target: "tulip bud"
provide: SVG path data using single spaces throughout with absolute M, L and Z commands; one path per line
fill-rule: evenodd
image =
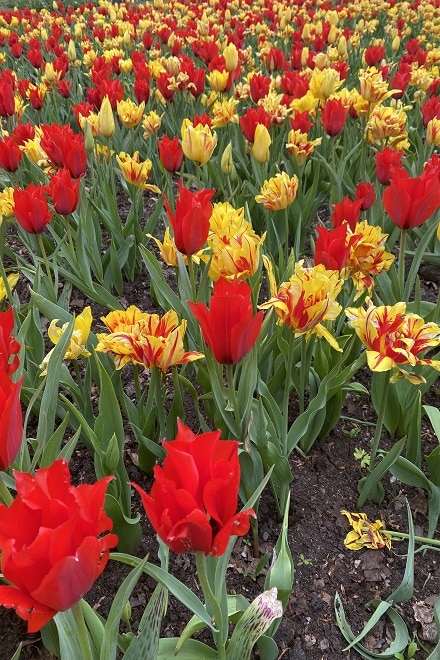
M 69 41 L 67 52 L 68 56 L 70 62 L 74 62 L 76 60 L 77 56 L 76 52 L 75 43 L 71 38 Z
M 273 562 L 266 576 L 264 587 L 268 589 L 276 587 L 278 592 L 278 596 L 284 608 L 286 607 L 288 599 L 292 591 L 292 587 L 294 578 L 294 567 L 292 555 L 288 543 L 287 535 L 288 529 L 288 515 L 289 511 L 290 497 L 288 497 L 286 504 L 282 527 L 281 531 L 273 552 Z
M 115 128 L 115 122 L 113 112 L 108 96 L 106 95 L 102 101 L 100 110 L 98 114 L 98 128 L 99 134 L 104 137 L 109 138 L 113 135 Z
M 233 161 L 232 152 L 232 144 L 233 143 L 229 142 L 224 151 L 221 160 L 221 169 L 224 174 L 228 176 L 233 180 L 235 180 L 237 175 L 235 166 Z
M 236 626 L 230 640 L 228 647 L 228 656 L 232 658 L 250 658 L 252 649 L 257 640 L 264 634 L 274 621 L 283 615 L 283 608 L 281 603 L 277 598 L 277 589 L 273 588 L 258 595 L 245 611 Z
M 112 475 L 115 471 L 118 464 L 120 460 L 120 452 L 117 440 L 114 433 L 108 444 L 107 448 L 103 457 L 103 469 L 107 475 Z
M 338 32 L 335 26 L 333 25 L 331 25 L 328 35 L 327 39 L 328 43 L 333 45 L 336 41 Z
M 306 67 L 308 58 L 309 56 L 309 52 L 310 52 L 308 47 L 303 47 L 301 55 L 301 65 L 304 67 Z
M 346 57 L 348 53 L 347 48 L 347 43 L 345 35 L 341 35 L 338 42 L 338 53 L 341 58 L 345 58 Z
M 393 52 L 397 52 L 399 50 L 401 42 L 400 37 L 397 35 L 393 38 L 392 45 L 391 44 L 392 50 Z
M 54 82 L 56 78 L 56 76 L 54 68 L 52 63 L 51 62 L 47 62 L 45 66 L 45 75 L 46 79 L 50 82 Z
M 254 141 L 252 149 L 252 154 L 256 161 L 262 164 L 268 160 L 270 155 L 269 148 L 272 141 L 268 130 L 265 125 L 261 124 L 257 124 L 254 137 Z
M 126 623 L 130 625 L 131 614 L 132 616 L 132 610 L 131 605 L 129 601 L 127 601 L 124 606 L 121 615 L 121 620 Z
M 84 137 L 85 139 L 84 143 L 84 147 L 87 153 L 93 153 L 95 147 L 95 143 L 90 123 L 87 119 L 85 119 L 84 130 Z
M 224 48 L 223 55 L 225 59 L 226 66 L 227 72 L 232 72 L 236 70 L 238 65 L 238 52 L 235 45 L 232 41 Z

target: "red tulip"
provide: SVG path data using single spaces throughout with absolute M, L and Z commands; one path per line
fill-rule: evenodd
M 356 187 L 355 192 L 355 200 L 362 200 L 361 210 L 365 211 L 369 209 L 374 204 L 376 197 L 373 183 L 367 182 L 359 182 Z
M 43 232 L 45 227 L 52 219 L 52 214 L 49 209 L 47 200 L 45 196 L 46 187 L 42 185 L 36 185 L 32 183 L 25 189 L 14 188 L 14 214 L 16 219 L 19 224 L 26 232 L 33 233 L 39 233 Z
M 118 540 L 115 534 L 102 534 L 112 529 L 112 522 L 104 512 L 104 496 L 111 477 L 106 477 L 91 485 L 83 484 L 77 487 L 72 486 L 67 462 L 61 458 L 47 468 L 41 468 L 33 475 L 22 472 L 15 472 L 17 495 L 9 508 L 0 504 L 0 533 L 1 569 L 8 586 L 0 586 L 0 603 L 5 607 L 14 608 L 19 616 L 28 622 L 28 632 L 36 632 L 55 616 L 58 612 L 67 610 L 82 598 L 106 566 L 110 548 L 115 546 Z
M 251 288 L 245 281 L 229 280 L 221 278 L 214 285 L 209 309 L 202 303 L 188 303 L 194 315 L 200 323 L 203 336 L 207 344 L 220 364 L 233 364 L 239 362 L 251 349 L 255 343 L 261 328 L 264 313 L 261 311 L 254 315 L 251 299 Z
M 425 222 L 440 206 L 440 180 L 436 171 L 425 170 L 419 177 L 410 177 L 405 168 L 399 169 L 392 169 L 390 184 L 384 191 L 382 199 L 384 207 L 393 222 L 401 229 L 410 229 L 418 226 Z
M 41 126 L 43 136 L 40 143 L 42 148 L 46 153 L 48 157 L 57 168 L 66 167 L 74 178 L 78 178 L 85 173 L 87 165 L 87 156 L 84 145 L 84 140 L 83 136 L 74 132 L 69 125 L 54 124 Z
M 269 93 L 271 82 L 271 78 L 262 74 L 255 74 L 249 79 L 250 94 L 251 98 L 254 103 L 258 103 L 259 100 L 263 98 Z
M 238 457 L 238 442 L 220 439 L 221 431 L 214 431 L 196 435 L 178 419 L 178 433 L 175 440 L 162 443 L 167 453 L 162 467 L 158 466 L 154 468 L 155 481 L 149 494 L 145 493 L 136 483 L 131 484 L 140 494 L 145 510 L 156 533 L 175 553 L 196 552 L 218 556 L 224 553 L 231 536 L 243 536 L 249 531 L 249 516 L 254 515 L 253 510 L 236 513 L 240 474 L 240 467 Z
M 347 222 L 351 230 L 354 231 L 359 218 L 363 200 L 361 199 L 353 201 L 346 195 L 342 200 L 334 204 L 331 219 L 334 227 L 340 226 L 344 221 Z
M 321 115 L 321 119 L 324 129 L 329 136 L 333 137 L 339 134 L 344 127 L 347 116 L 347 111 L 342 103 L 339 99 L 328 99 L 323 107 Z
M 376 170 L 376 176 L 379 182 L 383 185 L 388 185 L 390 181 L 391 171 L 395 167 L 399 168 L 403 167 L 401 162 L 403 153 L 390 147 L 385 147 L 382 151 L 375 154 Z
M 318 238 L 315 245 L 314 264 L 316 266 L 320 264 L 324 265 L 327 270 L 334 270 L 341 271 L 344 267 L 350 251 L 350 244 L 347 240 L 348 224 L 345 222 L 330 231 L 324 227 L 320 226 L 316 228 L 318 233 Z
M 6 137 L 0 141 L 0 167 L 9 172 L 14 172 L 18 170 L 22 157 L 22 153 L 18 145 L 13 137 Z
M 191 255 L 197 252 L 205 245 L 209 231 L 210 226 L 209 222 L 213 208 L 210 201 L 216 190 L 210 189 L 193 192 L 183 186 L 182 182 L 179 180 L 178 189 L 178 195 L 176 199 L 176 211 L 173 213 L 166 197 L 164 199 L 167 215 L 174 234 L 174 240 L 177 250 L 183 254 L 187 255 Z
M 52 176 L 49 186 L 49 191 L 56 212 L 62 215 L 68 215 L 74 211 L 78 205 L 79 195 L 79 186 L 80 180 L 72 178 L 68 168 L 63 168 Z
M 10 80 L 3 76 L 0 79 L 0 116 L 3 117 L 10 116 L 14 115 L 15 111 L 15 107 L 14 90 L 13 86 Z
M 244 115 L 240 117 L 239 122 L 245 139 L 249 142 L 254 142 L 255 131 L 258 124 L 263 124 L 268 130 L 271 123 L 271 118 L 268 112 L 260 105 L 255 108 L 251 107 L 247 109 Z
M 166 135 L 163 135 L 158 141 L 158 147 L 160 159 L 163 166 L 168 172 L 174 172 L 180 169 L 183 158 L 183 151 L 179 143 L 178 137 L 170 138 Z

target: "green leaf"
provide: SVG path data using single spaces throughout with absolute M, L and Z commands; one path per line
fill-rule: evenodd
M 374 490 L 375 486 L 379 484 L 382 478 L 399 457 L 405 444 L 405 437 L 403 439 L 394 444 L 393 448 L 388 452 L 380 462 L 368 476 L 363 483 L 361 489 L 357 505 L 358 509 L 362 509 L 363 506 L 371 492 Z
M 136 553 L 142 536 L 142 530 L 139 522 L 140 518 L 139 512 L 133 520 L 126 515 L 120 502 L 108 492 L 105 497 L 105 510 L 107 514 L 113 521 L 113 531 L 118 537 L 118 548 L 121 552 L 132 553 Z
M 344 650 L 345 651 L 352 648 L 358 652 L 362 657 L 368 660 L 380 659 L 384 660 L 394 658 L 396 653 L 400 653 L 406 648 L 409 636 L 407 628 L 403 620 L 391 606 L 387 601 L 370 601 L 376 608 L 373 614 L 359 635 L 355 636 L 350 627 L 346 619 L 343 605 L 338 593 L 336 592 L 334 604 L 336 619 L 337 624 L 342 634 L 349 644 Z M 374 653 L 359 643 L 365 636 L 376 624 L 385 613 L 390 618 L 395 628 L 395 638 L 388 648 L 383 653 Z
M 185 646 L 179 653 L 178 660 L 218 660 L 218 655 L 216 651 L 201 642 L 191 639 L 186 642 Z M 161 638 L 159 645 L 159 652 L 157 656 L 157 660 L 172 660 L 175 656 L 175 648 L 179 638 Z
M 423 408 L 424 412 L 428 415 L 429 420 L 440 444 L 440 411 L 437 407 L 425 405 Z
M 387 601 L 393 603 L 401 603 L 406 602 L 412 598 L 414 591 L 414 548 L 415 544 L 414 539 L 414 527 L 410 507 L 408 501 L 406 501 L 408 520 L 408 535 L 409 533 L 408 544 L 407 557 L 404 575 L 401 584 L 387 597 Z
M 71 608 L 66 611 L 58 612 L 53 619 L 57 628 L 59 641 L 60 656 L 61 660 L 69 660 L 75 658 L 83 658 L 83 651 L 79 639 L 77 625 Z M 92 654 L 93 659 L 97 660 L 98 656 L 94 652 L 94 647 L 90 643 L 91 641 L 89 637 L 89 644 Z M 111 657 L 108 655 L 107 659 Z
M 105 624 L 104 633 L 100 655 L 100 660 L 108 660 L 116 657 L 116 652 L 120 621 L 124 610 L 134 588 L 143 572 L 144 568 L 149 558 L 145 557 L 130 573 L 124 580 L 117 592 L 113 600 L 112 605 Z M 77 656 L 71 656 L 72 658 Z

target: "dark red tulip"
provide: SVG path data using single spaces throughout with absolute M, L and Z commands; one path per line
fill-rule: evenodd
M 183 151 L 181 147 L 177 136 L 171 139 L 167 135 L 163 135 L 158 141 L 158 147 L 160 159 L 163 166 L 168 172 L 174 172 L 179 170 L 183 159 Z

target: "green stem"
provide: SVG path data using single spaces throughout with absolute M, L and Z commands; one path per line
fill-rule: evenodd
M 139 372 L 138 365 L 132 362 L 133 379 L 137 403 L 139 404 L 139 403 L 141 399 L 141 391 L 139 377 Z
M 195 301 L 197 300 L 196 284 L 196 280 L 194 263 L 192 257 L 192 255 L 188 255 L 187 258 L 187 263 L 189 276 L 190 280 L 192 300 Z
M 289 403 L 291 379 L 291 374 L 293 366 L 293 359 L 295 340 L 295 335 L 293 331 L 290 332 L 287 361 L 286 368 L 286 381 L 283 396 L 283 425 L 281 443 L 281 451 L 283 457 L 287 457 L 287 445 L 288 423 Z
M 66 216 L 63 216 L 63 220 L 65 225 L 68 241 L 70 247 L 73 253 L 74 255 L 75 253 L 74 245 L 72 239 L 71 228 L 69 220 Z
M 153 366 L 151 372 L 151 380 L 150 385 L 153 389 L 154 398 L 156 403 L 156 408 L 159 427 L 159 435 L 160 439 L 165 438 L 166 432 L 164 401 L 164 389 L 162 384 L 161 371 L 158 367 Z
M 307 343 L 306 336 L 304 333 L 301 337 L 301 357 L 299 379 L 299 408 L 300 414 L 304 412 L 305 402 L 305 393 L 306 383 L 308 379 L 309 373 L 309 368 L 307 356 Z
M 401 231 L 400 240 L 399 260 L 398 265 L 398 277 L 400 293 L 401 300 L 403 300 L 403 296 L 405 284 L 405 262 L 406 240 L 406 230 L 402 229 Z
M 236 426 L 236 438 L 242 441 L 242 422 L 238 406 L 238 403 L 235 390 L 234 379 L 234 366 L 231 364 L 226 364 L 226 373 L 227 379 L 228 397 L 229 401 L 233 409 Z
M 93 660 L 93 655 L 90 643 L 89 635 L 85 621 L 83 612 L 80 600 L 71 607 L 72 613 L 75 621 L 79 644 L 80 644 L 82 660 Z
M 391 372 L 389 371 L 385 373 L 385 381 L 382 393 L 381 403 L 380 407 L 375 431 L 371 446 L 370 457 L 370 470 L 372 471 L 375 466 L 375 462 L 381 436 L 387 403 L 388 394 L 390 383 Z
M 7 297 L 10 305 L 12 306 L 13 304 L 12 292 L 8 279 L 3 263 L 3 259 L 0 256 L 0 275 L 5 287 Z
M 14 499 L 7 487 L 0 473 L 0 498 L 4 503 L 5 505 L 9 507 L 13 500 Z
M 418 543 L 440 548 L 440 539 L 435 539 L 417 536 L 413 536 L 414 541 Z M 410 538 L 410 534 L 399 532 L 387 530 L 381 530 L 381 533 L 385 534 L 393 538 L 405 540 Z
M 226 658 L 225 642 L 222 637 L 222 632 L 224 625 L 221 607 L 219 602 L 211 588 L 206 570 L 205 557 L 202 552 L 196 552 L 195 555 L 196 561 L 197 573 L 204 596 L 206 604 L 212 613 L 215 627 L 217 628 L 217 632 L 213 633 L 214 639 L 218 653 L 218 660 L 225 660 Z
M 285 261 L 284 268 L 288 268 L 287 267 L 289 256 L 289 225 L 288 208 L 287 206 L 284 210 L 285 235 Z
M 38 232 L 37 237 L 38 242 L 40 249 L 42 258 L 45 265 L 46 272 L 49 279 L 51 285 L 53 286 L 53 283 L 51 271 L 47 256 L 45 249 L 42 234 Z

